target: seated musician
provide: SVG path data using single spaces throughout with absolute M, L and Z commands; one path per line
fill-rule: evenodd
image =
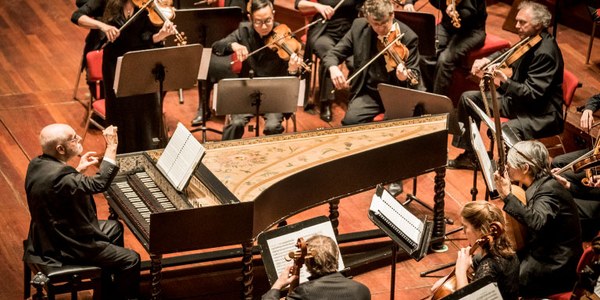
M 590 240 L 595 237 L 600 229 L 600 192 L 600 178 L 594 173 L 588 174 L 583 170 L 575 173 L 571 167 L 563 173 L 558 173 L 560 169 L 587 153 L 591 149 L 583 149 L 560 155 L 552 159 L 552 171 L 557 180 L 563 184 L 571 193 L 577 205 L 582 228 L 583 240 Z M 580 120 L 580 127 L 588 132 L 591 128 L 594 121 L 593 113 L 600 108 L 600 94 L 596 94 L 589 99 L 586 104 Z M 587 175 L 591 175 L 591 182 L 587 185 L 582 184 L 582 180 L 586 178 L 590 179 Z
M 338 271 L 338 262 L 339 252 L 337 244 L 331 238 L 320 235 L 316 235 L 306 240 L 308 253 L 314 252 L 313 257 L 306 260 L 306 266 L 310 274 L 309 281 L 301 284 L 287 295 L 287 299 L 327 299 L 366 300 L 371 299 L 370 291 L 367 286 L 347 278 Z M 288 266 L 280 275 L 269 291 L 262 296 L 262 300 L 275 299 L 280 299 L 280 290 L 291 283 L 297 276 L 290 276 L 290 270 L 292 266 Z
M 553 294 L 572 290 L 576 277 L 576 268 L 582 252 L 581 230 L 576 206 L 569 192 L 550 175 L 548 152 L 544 145 L 537 141 L 522 141 L 517 143 L 508 151 L 506 170 L 504 174 L 495 173 L 494 177 L 498 192 L 504 204 L 503 210 L 526 228 L 527 232 L 524 247 L 517 252 L 520 260 L 519 294 L 524 297 L 543 297 Z M 512 181 L 525 188 L 526 197 L 525 204 L 512 193 L 517 187 L 511 186 Z
M 253 0 L 251 5 L 250 22 L 242 22 L 238 29 L 223 39 L 214 43 L 212 47 L 214 53 L 220 56 L 229 55 L 235 52 L 237 60 L 244 62 L 239 77 L 249 77 L 250 71 L 253 71 L 256 77 L 282 76 L 296 75 L 302 59 L 294 53 L 287 62 L 279 57 L 277 53 L 268 48 L 248 57 L 249 53 L 260 48 L 265 45 L 265 41 L 279 24 L 275 22 L 275 13 L 272 2 L 268 0 Z M 252 114 L 231 115 L 231 122 L 223 129 L 223 140 L 240 139 L 244 133 L 244 128 L 253 116 Z M 283 113 L 265 113 L 265 119 L 264 134 L 281 134 L 284 130 L 282 125 Z
M 69 126 L 64 124 L 52 124 L 43 128 L 40 134 L 40 141 L 43 154 L 31 160 L 26 175 L 25 186 L 31 219 L 27 246 L 24 256 L 24 261 L 32 263 L 59 267 L 63 264 L 99 266 L 103 269 L 102 288 L 105 299 L 134 299 L 138 297 L 139 289 L 140 257 L 135 251 L 123 247 L 123 226 L 116 220 L 98 221 L 96 213 L 96 207 L 92 195 L 107 190 L 118 171 L 116 164 L 116 156 L 118 140 L 116 127 L 109 126 L 103 132 L 106 143 L 105 153 L 97 173 L 93 176 L 87 176 L 82 173 L 89 167 L 100 162 L 95 152 L 87 152 L 82 155 L 81 137 Z M 67 163 L 80 154 L 81 158 L 76 169 Z
M 332 81 L 336 89 L 342 89 L 350 86 L 351 97 L 349 102 L 347 111 L 342 121 L 342 125 L 348 125 L 371 122 L 375 116 L 385 111 L 377 87 L 378 83 L 387 83 L 405 87 L 418 88 L 421 84 L 419 67 L 418 36 L 408 26 L 394 18 L 394 7 L 390 0 L 368 0 L 363 4 L 362 11 L 364 18 L 355 19 L 351 28 L 332 50 L 322 61 L 323 65 L 329 70 Z M 349 82 L 338 66 L 349 57 L 353 56 L 355 70 L 361 70 L 371 58 L 378 54 L 384 40 L 389 44 L 388 37 L 401 35 L 399 42 L 406 46 L 408 54 L 403 63 L 398 63 L 396 67 L 390 70 L 386 68 L 386 60 L 383 55 L 361 72 L 356 78 Z M 416 82 L 411 82 L 409 76 L 416 76 Z
M 469 280 L 467 275 L 471 266 L 473 267 L 474 273 L 473 281 L 487 276 L 491 276 L 498 283 L 498 287 L 502 295 L 502 299 L 508 300 L 518 298 L 519 279 L 519 261 L 505 233 L 490 238 L 489 242 L 479 244 L 475 253 L 471 254 L 471 249 L 476 245 L 478 240 L 487 235 L 492 234 L 491 224 L 495 222 L 499 223 L 504 230 L 507 226 L 501 210 L 490 202 L 484 201 L 476 201 L 466 203 L 461 210 L 461 216 L 463 228 L 470 246 L 461 249 L 458 253 L 455 270 L 456 280 L 456 289 L 462 288 L 468 284 Z M 447 277 L 443 277 L 432 289 L 436 290 Z
M 526 1 L 520 4 L 518 13 L 516 17 L 516 26 L 520 38 L 523 39 L 540 35 L 541 39 L 512 64 L 513 73 L 510 77 L 502 72 L 496 65 L 487 67 L 485 65 L 501 54 L 497 53 L 490 57 L 477 60 L 473 64 L 471 72 L 478 75 L 486 69 L 493 73 L 498 98 L 500 115 L 511 120 L 503 124 L 514 132 L 521 140 L 527 140 L 549 136 L 562 132 L 563 128 L 562 111 L 563 94 L 562 87 L 564 65 L 561 52 L 555 40 L 547 31 L 552 16 L 545 5 Z M 468 124 L 469 115 L 479 121 L 468 106 L 466 100 L 470 98 L 478 107 L 484 108 L 484 99 L 480 91 L 467 91 L 462 95 L 458 105 L 458 121 L 465 125 L 465 132 L 461 135 L 455 135 L 452 142 L 455 147 L 467 149 L 455 159 L 448 162 L 448 167 L 467 169 L 472 168 L 473 151 L 469 141 L 470 131 Z M 486 99 L 491 100 L 488 94 Z
M 436 27 L 436 38 L 437 44 L 436 55 L 432 57 L 422 57 L 421 66 L 423 74 L 423 78 L 429 90 L 437 94 L 446 95 L 452 83 L 452 75 L 453 71 L 459 63 L 471 50 L 479 48 L 483 46 L 486 36 L 485 27 L 487 16 L 485 0 L 463 0 L 461 1 L 431 1 L 430 3 L 442 12 L 442 20 Z

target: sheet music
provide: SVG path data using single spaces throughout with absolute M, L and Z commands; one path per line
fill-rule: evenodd
M 481 168 L 484 179 L 490 192 L 490 196 L 494 196 L 497 190 L 493 179 L 493 175 L 495 170 L 487 153 L 486 148 L 480 135 L 476 124 L 472 120 L 469 125 L 471 128 L 471 141 L 474 150 L 478 158 Z
M 123 56 L 119 56 L 117 59 L 117 61 L 115 71 L 115 75 L 113 85 L 113 87 L 115 94 L 119 94 L 117 93 L 118 89 L 118 85 L 121 71 L 121 67 L 123 58 Z
M 268 240 L 267 242 L 276 271 L 278 276 L 289 264 L 290 266 L 294 262 L 285 260 L 289 252 L 297 250 L 296 243 L 298 238 L 303 237 L 305 241 L 312 236 L 319 234 L 332 238 L 337 243 L 331 223 L 327 222 L 304 228 L 297 231 L 282 235 Z M 307 281 L 310 275 L 307 270 L 304 264 L 300 272 L 300 283 Z M 343 270 L 345 267 L 340 252 L 338 259 L 339 271 Z
M 169 181 L 178 191 L 182 191 L 191 177 L 193 172 L 205 153 L 205 149 L 186 128 L 182 123 L 178 123 L 177 127 L 167 146 L 158 160 L 157 167 Z
M 499 290 L 497 283 L 493 282 L 488 284 L 474 292 L 464 297 L 460 298 L 462 300 L 501 300 L 503 299 Z
M 404 237 L 409 239 L 412 244 L 418 246 L 420 242 L 420 238 L 424 227 L 424 223 L 405 208 L 388 192 L 384 191 L 381 196 L 381 197 L 374 193 L 373 199 L 371 203 L 370 210 L 376 214 L 384 217 L 392 223 L 387 225 L 392 225 L 397 228 L 396 233 Z

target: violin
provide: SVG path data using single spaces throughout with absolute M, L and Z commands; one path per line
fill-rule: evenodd
M 131 0 L 137 7 L 141 8 L 140 11 L 146 8 L 150 20 L 154 25 L 158 26 L 162 26 L 166 20 L 173 20 L 175 17 L 175 10 L 173 7 L 173 0 Z M 183 32 L 179 32 L 175 28 L 175 42 L 179 45 L 187 45 L 187 38 L 185 37 Z M 120 30 L 127 25 L 127 23 L 122 26 Z
M 458 11 L 456 9 L 456 5 L 460 3 L 460 1 L 456 0 L 447 0 L 446 3 L 448 6 L 451 5 L 455 8 L 450 12 L 448 14 L 451 19 L 451 22 L 454 27 L 458 29 L 458 28 L 462 27 L 461 26 L 460 20 L 461 21 Z
M 292 292 L 299 284 L 300 276 L 299 276 L 301 268 L 304 264 L 306 259 L 310 259 L 315 255 L 313 252 L 309 253 L 307 247 L 305 240 L 302 238 L 298 238 L 295 246 L 299 249 L 291 252 L 290 251 L 286 260 L 294 260 L 294 264 L 290 270 L 290 276 L 296 276 L 294 280 L 290 284 L 288 290 L 288 294 Z
M 285 61 L 289 61 L 290 57 L 295 53 L 299 53 L 302 48 L 302 44 L 296 39 L 292 36 L 291 30 L 286 24 L 281 24 L 275 27 L 274 27 L 271 33 L 268 37 L 266 43 L 270 49 L 277 52 L 278 56 Z M 301 62 L 300 65 L 303 70 L 310 73 L 311 69 L 310 66 L 303 62 Z
M 384 48 L 387 49 L 384 53 L 384 57 L 386 62 L 386 68 L 387 72 L 391 72 L 391 71 L 396 69 L 398 65 L 405 65 L 405 61 L 409 55 L 409 51 L 407 47 L 398 40 L 396 38 L 398 34 L 399 30 L 394 30 L 386 37 L 384 37 L 384 43 L 378 40 L 377 47 L 378 47 L 378 51 L 382 51 Z M 407 69 L 407 76 L 409 81 L 411 85 L 418 85 L 419 81 L 419 76 L 411 69 Z M 386 48 L 389 44 L 388 40 L 397 40 L 392 46 Z
M 576 161 L 572 166 L 575 173 L 585 170 L 586 176 L 581 181 L 584 185 L 589 187 L 593 187 L 598 179 L 594 178 L 599 174 L 598 166 L 600 165 L 600 139 L 597 139 L 596 144 L 591 154 L 586 157 L 581 158 L 576 160 Z M 586 155 L 590 153 L 588 152 Z
M 456 271 L 454 268 L 446 277 L 446 278 L 442 284 L 436 288 L 432 295 L 431 299 L 436 300 L 441 299 L 453 293 L 457 290 L 457 284 Z M 478 248 L 490 244 L 493 240 L 497 238 L 504 233 L 504 229 L 500 222 L 492 222 L 490 225 L 490 234 L 484 235 L 476 241 L 474 245 L 470 248 L 469 255 L 473 255 Z M 469 278 L 469 282 L 470 280 L 473 278 Z

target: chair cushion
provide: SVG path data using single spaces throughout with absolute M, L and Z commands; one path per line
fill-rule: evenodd
M 495 52 L 510 47 L 511 45 L 509 41 L 500 37 L 487 33 L 484 45 L 480 48 L 471 50 L 467 55 L 463 62 L 463 66 L 469 70 L 475 60 L 478 59 L 489 56 Z
M 95 278 L 99 278 L 102 272 L 101 268 L 94 266 L 65 265 L 58 267 L 49 267 L 51 266 L 32 264 L 34 265 L 29 265 L 31 269 L 36 271 L 41 272 L 47 276 L 52 282 L 60 282 L 72 280 L 71 279 L 73 275 L 77 275 L 83 279 Z
M 99 114 L 102 118 L 105 118 L 106 114 L 105 101 L 104 99 L 99 99 L 101 100 L 97 100 L 92 103 L 92 107 L 95 113 Z

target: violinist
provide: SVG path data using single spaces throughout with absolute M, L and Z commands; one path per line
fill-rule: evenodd
M 433 6 L 440 10 L 442 15 L 441 22 L 437 25 L 436 32 L 437 49 L 435 57 L 422 57 L 421 66 L 423 73 L 423 77 L 428 89 L 437 94 L 446 95 L 450 85 L 453 71 L 460 62 L 471 50 L 479 48 L 483 46 L 486 36 L 485 27 L 487 16 L 485 0 L 443 0 L 441 1 L 429 1 Z
M 87 28 L 98 29 L 105 33 L 108 43 L 103 51 L 103 64 L 102 69 L 106 103 L 106 123 L 120 128 L 118 153 L 124 153 L 152 149 L 158 147 L 154 139 L 160 136 L 160 119 L 162 115 L 159 95 L 156 93 L 117 98 L 113 88 L 114 79 L 118 57 L 129 51 L 142 50 L 162 46 L 162 41 L 167 37 L 175 33 L 175 26 L 169 20 L 158 26 L 152 23 L 145 12 L 136 17 L 122 32 L 119 28 L 140 9 L 132 0 L 89 0 L 87 4 L 81 7 L 101 7 L 101 3 L 106 2 L 103 16 L 99 21 L 83 14 L 76 20 L 79 25 Z
M 274 29 L 280 25 L 275 20 L 275 13 L 272 2 L 268 0 L 253 0 L 251 4 L 250 22 L 242 22 L 238 29 L 223 39 L 216 42 L 212 45 L 213 55 L 224 56 L 234 53 L 237 60 L 243 62 L 239 77 L 249 77 L 250 71 L 257 77 L 282 76 L 294 75 L 298 73 L 300 64 L 302 60 L 296 53 L 292 54 L 287 61 L 279 57 L 278 53 L 268 48 L 260 51 L 253 55 L 248 57 L 249 53 L 264 46 L 268 38 L 274 33 Z M 240 139 L 243 135 L 245 126 L 253 116 L 252 114 L 231 115 L 231 122 L 223 129 L 223 140 Z M 263 134 L 278 134 L 284 131 L 282 123 L 284 117 L 282 113 L 267 113 L 262 116 L 266 119 Z
M 370 291 L 365 285 L 347 278 L 338 271 L 338 264 L 339 250 L 335 241 L 327 236 L 319 235 L 314 235 L 306 241 L 308 252 L 314 254 L 312 258 L 306 259 L 306 265 L 307 269 L 310 274 L 309 281 L 301 284 L 288 294 L 286 299 L 336 299 L 359 300 L 367 300 L 371 299 Z M 291 264 L 282 272 L 270 290 L 262 296 L 262 300 L 280 299 L 280 290 L 291 283 L 296 276 L 290 276 Z
M 592 173 L 592 182 L 591 186 L 584 185 L 581 181 L 589 175 L 584 171 L 580 171 L 575 173 L 572 167 L 561 173 L 561 169 L 568 165 L 577 159 L 588 153 L 591 149 L 582 149 L 554 157 L 552 161 L 552 171 L 557 180 L 567 188 L 573 197 L 577 205 L 582 229 L 582 235 L 584 240 L 590 240 L 595 237 L 600 228 L 600 179 L 595 173 Z M 594 122 L 593 113 L 600 109 L 600 94 L 597 94 L 588 99 L 582 115 L 580 119 L 580 128 L 589 132 Z
M 314 16 L 313 21 L 319 19 L 327 20 L 324 22 L 319 22 L 308 29 L 305 53 L 315 53 L 318 58 L 323 59 L 350 28 L 354 19 L 358 18 L 359 8 L 365 0 L 319 0 L 315 2 L 308 0 L 296 0 L 295 7 L 301 11 L 316 10 L 318 13 Z M 331 104 L 335 99 L 335 94 L 329 93 L 333 89 L 333 85 L 324 65 L 320 63 L 318 73 L 320 92 L 319 98 L 320 110 L 320 117 L 323 121 L 330 122 L 332 118 Z M 342 2 L 339 7 L 337 5 Z
M 494 178 L 499 195 L 504 203 L 503 210 L 528 229 L 524 247 L 517 252 L 520 261 L 519 284 L 519 295 L 526 298 L 542 298 L 552 294 L 569 291 L 573 288 L 577 276 L 576 268 L 582 252 L 581 230 L 576 206 L 569 192 L 555 179 L 551 176 L 548 152 L 544 145 L 537 141 L 522 141 L 515 144 L 508 152 L 505 174 L 494 173 Z M 522 203 L 512 192 L 511 181 L 524 187 L 526 191 L 526 204 Z
M 461 289 L 469 283 L 469 273 L 473 274 L 471 281 L 490 276 L 497 282 L 503 300 L 518 299 L 519 277 L 519 261 L 506 235 L 502 233 L 486 240 L 488 242 L 477 245 L 482 237 L 492 234 L 491 224 L 495 222 L 506 228 L 506 224 L 501 210 L 492 203 L 485 201 L 475 201 L 464 204 L 460 214 L 464 231 L 470 246 L 460 249 L 457 257 L 455 270 L 456 282 L 455 289 Z M 444 278 L 434 285 L 434 291 L 441 283 Z M 478 247 L 475 253 L 471 254 L 473 247 Z
M 393 4 L 388 0 L 368 0 L 363 4 L 362 11 L 364 18 L 355 19 L 351 28 L 332 50 L 322 61 L 323 65 L 328 69 L 333 83 L 336 89 L 350 88 L 351 96 L 346 113 L 342 121 L 342 125 L 348 125 L 371 122 L 375 116 L 385 111 L 377 89 L 378 83 L 385 83 L 417 89 L 421 87 L 419 66 L 418 37 L 407 25 L 394 19 Z M 386 45 L 391 42 L 387 38 L 392 35 L 399 37 L 399 43 L 403 45 L 406 58 L 393 69 L 388 71 L 386 67 L 386 61 L 383 54 L 349 83 L 338 65 L 349 57 L 353 56 L 355 71 L 363 68 L 371 58 L 375 56 L 381 51 L 378 47 L 387 41 Z M 408 79 L 411 73 L 416 77 L 416 83 Z M 400 98 L 398 105 L 402 105 Z
M 550 24 L 551 15 L 545 5 L 526 1 L 520 4 L 518 13 L 516 17 L 516 28 L 521 39 L 535 37 L 536 43 L 526 43 L 527 50 L 522 52 L 521 56 L 512 63 L 512 75 L 504 74 L 505 70 L 496 64 L 489 66 L 485 65 L 503 53 L 496 53 L 489 57 L 476 60 L 473 65 L 471 72 L 475 74 L 486 70 L 492 73 L 497 87 L 496 92 L 499 102 L 500 116 L 510 120 L 503 124 L 521 140 L 527 140 L 551 136 L 562 132 L 563 128 L 562 111 L 563 94 L 562 87 L 564 63 L 561 52 L 554 38 L 547 32 L 547 28 Z M 465 132 L 461 135 L 455 135 L 452 142 L 454 146 L 467 150 L 455 159 L 448 162 L 448 168 L 471 169 L 472 165 L 473 151 L 469 140 L 470 130 L 467 125 L 469 115 L 479 123 L 479 119 L 471 111 L 467 104 L 466 99 L 472 100 L 475 104 L 484 109 L 484 99 L 491 99 L 489 95 L 484 98 L 480 91 L 467 91 L 462 95 L 458 105 L 458 121 L 465 125 Z

